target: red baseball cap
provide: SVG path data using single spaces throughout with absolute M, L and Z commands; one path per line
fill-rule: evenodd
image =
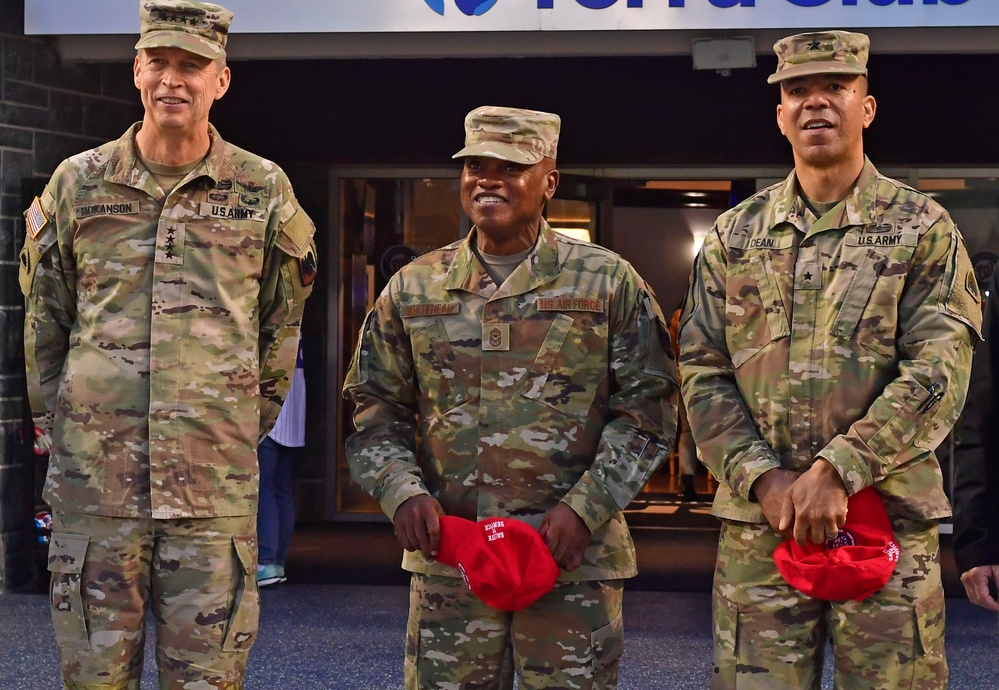
M 476 522 L 453 516 L 442 516 L 440 520 L 440 543 L 436 560 L 458 568 L 467 586 L 483 602 L 495 609 L 513 611 L 525 608 L 552 589 L 559 575 L 559 569 L 539 532 L 525 522 L 509 517 L 487 519 Z
M 819 545 L 809 542 L 802 546 L 790 538 L 777 547 L 773 557 L 778 570 L 788 583 L 803 593 L 818 599 L 836 601 L 851 599 L 860 601 L 880 590 L 889 580 L 900 557 L 900 548 L 894 538 L 892 527 L 879 493 L 872 487 L 868 487 L 849 497 L 847 518 L 837 537 Z

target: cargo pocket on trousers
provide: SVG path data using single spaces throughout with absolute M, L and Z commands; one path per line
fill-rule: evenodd
M 712 672 L 712 687 L 735 687 L 735 677 L 738 634 L 739 613 L 737 605 L 720 595 L 716 590 L 713 594 L 713 633 L 715 642 Z
M 260 600 L 255 575 L 256 558 L 255 549 L 256 538 L 252 536 L 233 537 L 233 543 L 236 560 L 237 582 L 222 648 L 224 652 L 247 652 L 255 640 L 258 632 Z
M 919 664 L 931 664 L 935 661 L 943 662 L 944 658 L 945 622 L 944 592 L 942 588 L 930 596 L 916 603 L 914 608 L 916 620 L 916 628 L 918 636 L 916 652 Z
M 50 605 L 56 642 L 60 649 L 79 651 L 90 651 L 90 642 L 85 610 L 82 598 L 82 580 L 86 554 L 89 543 L 89 537 L 84 535 L 52 533 L 48 557 L 48 569 L 51 573 L 50 590 Z
M 591 633 L 591 647 L 593 684 L 593 688 L 600 688 L 607 687 L 608 675 L 617 678 L 617 667 L 623 652 L 623 616 L 619 613 L 609 624 Z

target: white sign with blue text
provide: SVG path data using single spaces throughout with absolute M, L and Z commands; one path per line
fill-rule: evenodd
M 835 27 L 966 27 L 999 26 L 999 0 L 322 0 L 221 0 L 235 15 L 232 33 L 467 32 L 516 31 L 660 30 L 747 29 Z M 91 0 L 71 2 L 64 0 L 25 0 L 25 29 L 27 34 L 103 34 L 136 33 L 136 9 L 134 0 Z

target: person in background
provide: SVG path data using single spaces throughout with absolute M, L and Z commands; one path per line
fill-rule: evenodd
M 49 555 L 52 620 L 65 689 L 84 690 L 138 688 L 142 674 L 147 605 L 155 621 L 159 687 L 240 690 L 258 626 L 259 598 L 256 580 L 257 446 L 277 417 L 291 381 L 303 307 L 317 273 L 313 223 L 297 201 L 288 178 L 277 165 L 227 143 L 209 122 L 209 110 L 231 85 L 225 50 L 232 12 L 218 5 L 190 0 L 142 0 L 133 74 L 145 115 L 118 139 L 63 161 L 25 214 L 28 235 L 20 260 L 20 284 L 26 298 L 25 355 L 30 404 L 36 426 L 52 439 L 44 497 L 54 513 Z
M 285 563 L 295 523 L 295 506 L 293 490 L 293 471 L 295 456 L 305 444 L 306 387 L 303 366 L 302 343 L 300 339 L 295 370 L 288 394 L 274 427 L 257 448 L 260 471 L 260 495 L 257 516 L 258 550 L 257 583 L 263 587 L 286 582 Z
M 403 567 L 412 573 L 405 667 L 406 688 L 512 688 L 518 675 L 520 688 L 561 687 L 615 688 L 623 645 L 622 600 L 624 579 L 636 575 L 636 556 L 623 511 L 669 454 L 676 429 L 677 374 L 665 320 L 648 287 L 629 263 L 604 248 L 556 234 L 543 218 L 544 207 L 557 188 L 556 150 L 561 120 L 556 114 L 488 105 L 469 112 L 465 122 L 465 147 L 454 156 L 463 160 L 460 185 L 462 207 L 475 225 L 466 238 L 413 260 L 393 276 L 365 320 L 343 392 L 354 405 L 355 433 L 345 442 L 352 477 L 381 504 L 404 551 Z M 446 515 L 476 521 L 488 518 L 518 518 L 539 531 L 561 571 L 554 589 L 517 612 L 491 608 L 468 590 L 458 569 L 435 560 L 440 543 L 440 517 Z
M 957 450 L 955 454 L 954 521 L 953 547 L 957 568 L 969 599 L 979 606 L 999 612 L 999 484 L 999 403 L 996 377 L 999 367 L 999 303 L 997 271 L 993 271 L 986 304 L 985 323 L 985 341 L 975 353 L 972 378 L 962 426 L 958 432 Z
M 946 688 L 948 673 L 944 647 L 944 594 L 941 581 L 938 522 L 951 514 L 935 449 L 948 434 L 964 405 L 974 344 L 980 340 L 981 312 L 975 273 L 959 232 L 946 210 L 929 197 L 879 173 L 864 153 L 863 133 L 874 120 L 877 103 L 867 87 L 868 36 L 843 30 L 792 35 L 776 42 L 777 68 L 768 80 L 780 87 L 776 123 L 791 145 L 795 167 L 786 180 L 761 191 L 719 217 L 696 260 L 681 326 L 680 373 L 688 416 L 700 457 L 720 483 L 711 510 L 722 521 L 713 588 L 714 664 L 711 688 L 765 687 L 773 690 L 819 688 L 827 641 L 832 647 L 836 688 Z M 800 544 L 834 544 L 846 519 L 848 497 L 872 485 L 883 500 L 901 555 L 886 586 L 862 600 L 822 601 L 794 589 L 781 577 L 773 558 L 776 547 L 790 537 Z

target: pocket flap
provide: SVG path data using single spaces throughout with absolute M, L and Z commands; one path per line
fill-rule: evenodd
M 237 537 L 233 537 L 233 545 L 245 575 L 255 575 L 256 565 L 256 538 L 253 536 L 241 536 Z
M 52 533 L 50 542 L 48 560 L 48 571 L 55 573 L 62 573 L 77 574 L 82 573 L 85 562 L 85 558 L 90 539 L 88 536 L 82 535 L 59 533 Z

